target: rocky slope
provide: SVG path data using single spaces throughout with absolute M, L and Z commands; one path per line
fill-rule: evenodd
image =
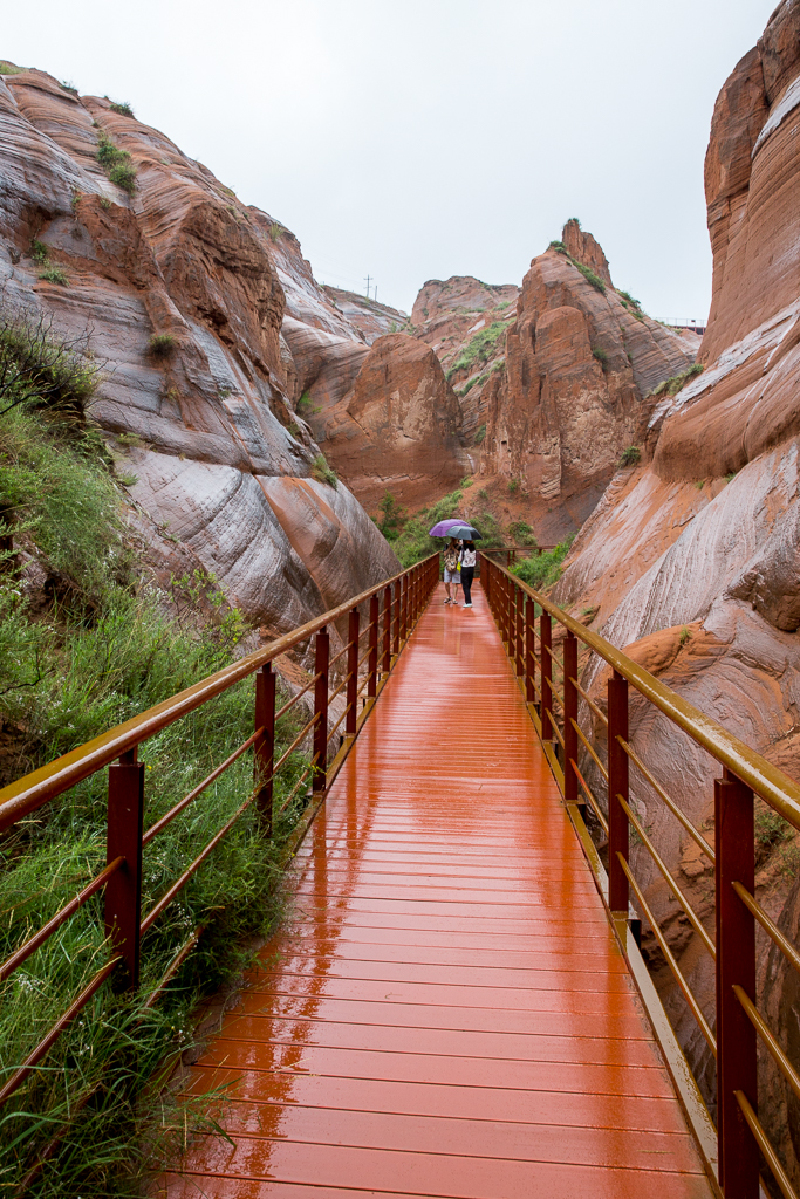
M 800 225 L 797 184 L 800 137 L 800 4 L 785 0 L 774 13 L 758 46 L 739 63 L 716 100 L 704 180 L 714 259 L 713 309 L 700 354 L 706 371 L 674 396 L 663 397 L 649 417 L 646 462 L 618 475 L 579 536 L 557 594 L 559 602 L 596 608 L 602 633 L 795 778 L 800 778 L 800 413 L 797 384 L 800 362 Z M 681 796 L 691 817 L 703 827 L 712 814 L 712 768 L 703 755 L 662 721 L 634 706 L 633 743 L 669 791 Z M 702 914 L 710 917 L 713 894 L 683 835 L 645 787 L 636 782 L 636 802 L 671 865 L 696 892 Z M 777 918 L 799 854 L 781 835 L 763 840 L 757 891 Z M 651 876 L 650 899 L 671 930 L 690 979 L 708 999 L 713 979 L 663 886 Z M 663 983 L 686 1046 L 702 1068 L 706 1051 L 670 982 Z M 762 971 L 766 997 L 784 1027 L 797 1022 L 792 991 L 782 992 Z M 797 1173 L 800 1139 L 772 1101 L 773 1130 Z M 797 934 L 796 896 L 781 919 Z M 638 866 L 647 878 L 649 866 L 637 850 Z
M 104 98 L 79 96 L 40 71 L 9 73 L 0 79 L 0 276 L 5 304 L 45 314 L 59 334 L 69 337 L 86 332 L 94 354 L 110 364 L 90 412 L 123 462 L 132 501 L 150 520 L 155 545 L 166 536 L 187 545 L 245 615 L 275 630 L 297 624 L 396 570 L 396 559 L 350 491 L 341 484 L 334 488 L 313 478 L 313 462 L 319 450 L 296 401 L 323 367 L 329 374 L 369 353 L 364 336 L 317 286 L 293 236 L 265 213 L 246 207 L 202 165 L 187 158 L 166 137 Z

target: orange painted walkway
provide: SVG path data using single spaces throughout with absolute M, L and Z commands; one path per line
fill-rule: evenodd
M 296 898 L 288 922 L 262 954 L 262 966 L 193 1071 L 195 1090 L 234 1082 L 222 1121 L 233 1142 L 201 1137 L 160 1193 L 178 1197 L 329 1199 L 334 1196 L 457 1196 L 465 1199 L 704 1198 L 711 1193 L 667 1075 L 534 731 L 480 588 L 475 587 L 473 610 L 447 608 L 435 594 L 296 858 Z

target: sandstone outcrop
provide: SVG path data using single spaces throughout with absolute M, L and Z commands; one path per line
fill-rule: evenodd
M 342 472 L 367 508 L 375 509 L 387 490 L 406 506 L 414 507 L 429 502 L 431 496 L 452 490 L 466 471 L 459 441 L 460 415 L 458 403 L 434 351 L 419 341 L 401 333 L 382 337 L 373 343 L 348 394 L 337 404 L 323 409 L 319 419 L 325 429 L 322 444 L 331 462 Z M 321 393 L 315 388 L 311 393 L 315 398 Z
M 793 777 L 800 780 L 800 412 L 797 383 L 800 366 L 800 227 L 797 184 L 800 131 L 800 5 L 786 0 L 775 11 L 758 46 L 742 59 L 721 91 L 714 111 L 705 177 L 714 266 L 712 311 L 699 356 L 706 370 L 676 394 L 659 398 L 648 418 L 649 463 L 619 473 L 577 539 L 556 595 L 559 602 L 596 608 L 601 632 Z M 699 827 L 709 829 L 713 811 L 713 761 L 663 718 L 633 702 L 631 742 L 671 795 L 675 795 Z M 635 803 L 671 869 L 681 872 L 704 920 L 713 911 L 713 882 L 693 856 L 690 842 L 645 783 L 634 781 Z M 640 846 L 634 855 L 651 904 L 668 931 L 683 969 L 709 1012 L 714 970 Z M 775 919 L 779 916 L 798 848 L 782 836 L 763 846 L 756 893 Z M 659 983 L 684 1045 L 701 1074 L 712 1075 L 706 1047 L 673 982 L 664 974 Z M 786 1097 L 769 1068 L 763 1074 L 769 1130 L 796 1171 L 796 1127 L 787 1133 Z M 762 996 L 778 1027 L 788 1028 L 796 998 L 768 971 L 761 971 Z M 796 931 L 797 895 L 792 896 L 781 920 Z M 585 681 L 599 696 L 603 681 L 596 667 L 589 667 Z
M 162 530 L 186 543 L 245 615 L 276 630 L 299 623 L 398 569 L 395 557 L 351 493 L 341 482 L 336 489 L 312 479 L 313 461 L 319 450 L 296 402 L 331 345 L 346 347 L 341 358 L 368 354 L 368 345 L 317 285 L 293 235 L 265 214 L 242 205 L 205 167 L 187 158 L 164 136 L 98 97 L 79 97 L 42 72 L 28 71 L 0 78 L 0 275 L 5 303 L 49 315 L 57 332 L 67 336 L 87 330 L 93 353 L 110 365 L 90 410 L 135 481 L 129 495 Z M 127 153 L 136 177 L 132 192 L 112 182 L 96 157 L 104 140 Z M 334 374 L 335 353 L 324 364 Z
M 669 329 L 646 316 L 634 299 L 612 287 L 606 258 L 595 239 L 572 220 L 563 229 L 562 240 L 534 259 L 522 285 L 515 321 L 507 328 L 504 369 L 492 374 L 485 386 L 486 435 L 482 445 L 481 472 L 515 480 L 530 496 L 539 528 L 549 523 L 557 534 L 570 531 L 586 520 L 616 470 L 623 449 L 642 444 L 651 407 L 644 398 L 659 383 L 690 368 L 698 339 Z M 544 518 L 544 508 L 555 511 L 549 522 Z

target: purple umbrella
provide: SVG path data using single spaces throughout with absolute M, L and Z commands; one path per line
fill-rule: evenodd
M 463 519 L 455 518 L 451 518 L 439 522 L 430 529 L 429 535 L 433 537 L 446 537 L 450 536 L 450 530 L 457 526 L 466 524 Z

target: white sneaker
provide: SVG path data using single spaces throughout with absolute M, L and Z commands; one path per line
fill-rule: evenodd
M 466 608 L 470 608 L 473 606 L 471 602 L 469 602 L 462 605 Z

